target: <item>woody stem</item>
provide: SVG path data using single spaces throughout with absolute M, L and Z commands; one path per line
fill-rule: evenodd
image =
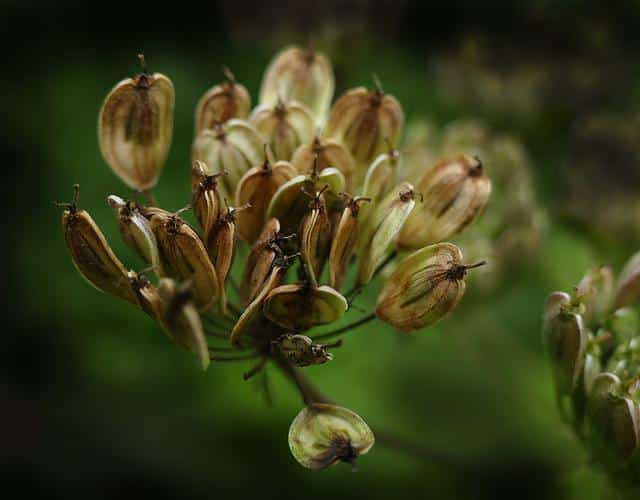
M 146 189 L 148 190 L 143 190 L 142 193 L 146 199 L 148 204 L 151 206 L 158 206 L 157 201 L 153 194 L 151 189 Z

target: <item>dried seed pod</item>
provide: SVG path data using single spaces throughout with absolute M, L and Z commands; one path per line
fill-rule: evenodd
M 160 260 L 167 275 L 175 280 L 192 282 L 192 292 L 196 307 L 201 311 L 208 310 L 220 297 L 220 286 L 214 267 L 200 238 L 196 232 L 176 214 L 170 215 L 158 214 L 151 217 L 150 224 L 158 242 Z
M 640 251 L 633 256 L 629 260 L 625 265 L 619 276 L 615 294 L 614 308 L 618 308 L 631 305 L 638 301 L 640 297 Z
M 291 163 L 300 174 L 309 174 L 315 169 L 318 173 L 322 172 L 325 168 L 334 167 L 344 175 L 346 188 L 351 190 L 352 176 L 356 166 L 354 160 L 348 149 L 340 143 L 330 140 L 325 140 L 316 135 L 311 144 L 303 144 L 295 151 L 291 159 Z
M 279 337 L 274 343 L 285 358 L 295 366 L 302 367 L 323 364 L 333 359 L 332 354 L 327 350 L 332 347 L 337 347 L 342 344 L 341 340 L 332 344 L 327 345 L 314 343 L 312 339 L 307 336 L 299 334 L 286 334 Z
M 277 160 L 289 161 L 297 148 L 301 145 L 310 142 L 313 138 L 315 126 L 312 116 L 306 108 L 300 104 L 279 102 L 274 106 L 258 106 L 251 114 L 250 121 L 272 150 Z
M 483 172 L 482 162 L 478 158 L 460 155 L 453 158 L 443 160 L 428 170 L 416 186 L 416 190 L 424 196 L 424 202 L 413 213 L 405 225 L 399 237 L 399 245 L 406 248 L 419 248 L 423 246 L 445 240 L 460 232 L 478 216 L 486 204 L 491 192 L 491 181 Z
M 120 233 L 125 243 L 137 253 L 144 261 L 152 266 L 152 268 L 157 276 L 163 276 L 164 272 L 159 257 L 159 253 L 156 238 L 151 229 L 149 221 L 140 211 L 138 206 L 134 202 L 126 201 L 115 195 L 108 196 L 108 203 L 118 219 Z
M 342 295 L 331 287 L 325 285 L 315 288 L 308 285 L 281 285 L 271 291 L 264 301 L 263 312 L 268 319 L 288 330 L 305 330 L 314 326 L 331 323 L 341 318 L 348 308 L 348 303 Z
M 331 233 L 330 221 L 328 217 L 326 204 L 324 199 L 323 192 L 329 187 L 326 184 L 322 189 L 312 194 L 304 192 L 311 197 L 308 207 L 308 212 L 304 215 L 300 224 L 299 236 L 300 248 L 307 278 L 312 287 L 317 287 L 318 283 L 317 279 L 320 275 L 329 250 L 330 240 L 325 236 Z
M 359 456 L 367 453 L 373 445 L 375 440 L 372 430 L 360 416 L 348 409 L 328 404 L 314 403 L 301 411 L 296 417 L 291 425 L 288 438 L 291 451 L 295 459 L 303 466 L 312 469 L 324 469 L 340 461 L 348 463 L 355 467 L 355 461 Z
M 192 179 L 198 182 L 193 188 L 191 205 L 193 209 L 200 226 L 203 230 L 206 239 L 218 219 L 220 211 L 220 195 L 218 191 L 218 178 L 226 174 L 223 172 L 208 176 L 206 164 L 200 161 L 196 161 L 192 170 Z
M 378 156 L 371 164 L 368 169 L 364 180 L 363 191 L 362 195 L 371 198 L 372 202 L 372 207 L 377 205 L 389 191 L 390 187 L 395 185 L 395 180 L 399 169 L 400 159 L 400 154 L 398 150 L 391 148 L 389 151 Z
M 365 170 L 374 159 L 384 151 L 386 141 L 392 145 L 396 144 L 402 132 L 404 121 L 404 115 L 401 105 L 394 96 L 384 93 L 379 87 L 369 93 L 365 87 L 360 87 L 349 90 L 338 99 L 334 104 L 324 131 L 324 137 L 344 144 L 354 157 L 357 166 L 356 185 L 362 180 Z
M 464 276 L 468 270 L 484 264 L 483 262 L 469 266 L 462 264 L 463 255 L 460 249 L 451 243 L 440 243 L 421 249 L 403 259 L 385 283 L 377 299 L 376 312 L 377 317 L 403 331 L 408 332 L 429 326 L 440 320 L 456 306 L 464 294 L 465 288 Z
M 412 184 L 402 183 L 390 192 L 375 209 L 371 215 L 363 225 L 358 273 L 358 284 L 362 286 L 371 280 L 375 272 L 390 254 L 400 231 L 410 215 L 415 205 L 415 195 Z
M 575 292 L 575 296 L 576 300 L 584 305 L 583 320 L 587 326 L 596 325 L 601 325 L 609 314 L 613 298 L 613 284 L 614 280 L 611 268 L 605 266 L 601 266 L 596 268 L 590 269 L 577 286 Z
M 227 80 L 222 83 L 214 86 L 204 93 L 198 102 L 195 113 L 195 131 L 197 135 L 205 129 L 213 129 L 216 123 L 224 123 L 233 118 L 244 119 L 248 117 L 251 106 L 250 94 L 245 87 L 237 82 L 234 75 L 228 68 L 224 68 L 224 75 Z
M 548 298 L 545 305 L 544 322 L 544 338 L 548 353 L 552 361 L 552 367 L 557 391 L 559 395 L 570 394 L 577 387 L 584 364 L 584 355 L 588 337 L 583 324 L 582 316 L 572 311 L 572 304 L 570 296 L 562 292 L 554 292 Z
M 329 282 L 330 286 L 339 291 L 346 275 L 346 271 L 349 263 L 355 252 L 360 230 L 359 215 L 361 207 L 361 203 L 371 201 L 371 199 L 366 197 L 357 197 L 353 198 L 349 198 L 343 210 L 332 240 L 329 258 Z
M 151 189 L 156 183 L 167 157 L 171 144 L 173 129 L 173 114 L 175 99 L 174 87 L 170 79 L 159 73 L 149 74 L 146 69 L 143 56 L 139 56 L 143 66 L 143 73 L 133 78 L 125 79 L 116 85 L 107 96 L 100 111 L 98 126 L 98 136 L 102 155 L 114 172 L 131 188 L 142 191 Z
M 213 130 L 205 129 L 195 138 L 192 148 L 192 161 L 201 160 L 207 165 L 207 174 L 226 172 L 225 177 L 220 178 L 218 184 L 222 197 L 232 198 L 238 183 L 247 170 L 256 165 L 260 164 L 263 153 L 263 141 L 256 129 L 249 123 L 238 119 L 232 119 L 223 124 L 214 124 Z
M 142 310 L 152 318 L 157 321 L 161 321 L 163 308 L 164 306 L 157 288 L 143 275 L 130 270 L 127 275 Z
M 324 120 L 332 99 L 334 88 L 334 74 L 330 63 L 325 55 L 310 48 L 304 49 L 293 46 L 284 49 L 274 57 L 264 74 L 260 92 L 260 104 L 268 106 L 275 106 L 280 98 L 283 102 L 297 101 L 307 107 L 315 116 L 318 121 Z
M 171 279 L 165 277 L 159 281 L 157 291 L 162 303 L 159 322 L 171 340 L 181 347 L 195 354 L 202 369 L 206 370 L 210 362 L 208 346 L 198 312 L 194 304 L 190 284 L 179 286 Z
M 283 161 L 279 161 L 272 165 L 265 153 L 265 159 L 261 166 L 254 167 L 247 171 L 238 184 L 235 194 L 236 205 L 250 205 L 250 207 L 238 214 L 237 223 L 238 232 L 241 238 L 249 243 L 253 243 L 259 236 L 263 228 L 269 203 L 278 189 L 287 182 L 296 177 L 296 171 L 290 163 Z
M 128 278 L 127 271 L 119 259 L 115 255 L 103 234 L 88 212 L 78 208 L 79 185 L 75 184 L 74 189 L 74 200 L 68 204 L 57 204 L 65 208 L 62 217 L 62 226 L 65 242 L 72 258 L 72 262 L 78 271 L 92 286 L 101 291 L 121 298 L 137 306 L 138 302 L 134 291 Z

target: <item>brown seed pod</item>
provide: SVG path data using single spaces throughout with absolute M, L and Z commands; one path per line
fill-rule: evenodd
M 291 163 L 295 168 L 299 174 L 310 174 L 315 168 L 319 174 L 326 168 L 333 167 L 340 171 L 344 175 L 346 189 L 351 189 L 352 182 L 351 178 L 355 169 L 355 163 L 351 154 L 347 148 L 336 141 L 321 139 L 317 134 L 312 143 L 301 145 L 294 153 L 291 159 Z
M 127 271 L 119 259 L 115 255 L 98 226 L 87 212 L 78 208 L 79 185 L 75 184 L 74 189 L 74 200 L 68 204 L 57 204 L 65 208 L 62 217 L 62 226 L 65 242 L 72 258 L 72 262 L 78 271 L 92 286 L 101 291 L 121 298 L 137 306 L 138 302 L 134 291 L 128 278 Z
M 464 294 L 465 286 L 464 277 L 469 269 L 483 265 L 484 262 L 469 266 L 462 264 L 463 255 L 459 248 L 449 243 L 439 243 L 419 250 L 403 259 L 385 283 L 377 299 L 376 314 L 378 318 L 405 332 L 421 329 L 431 325 L 440 320 L 456 306 Z
M 201 228 L 204 230 L 205 241 L 217 220 L 220 212 L 220 195 L 218 191 L 218 178 L 226 174 L 223 172 L 208 176 L 206 164 L 200 161 L 196 161 L 192 170 L 192 179 L 197 180 L 197 184 L 193 188 L 191 205 Z
M 345 278 L 348 265 L 355 252 L 360 229 L 359 216 L 362 202 L 371 202 L 371 199 L 366 197 L 358 197 L 352 198 L 348 197 L 347 202 L 342 212 L 333 237 L 329 257 L 329 284 L 333 288 L 339 291 Z
M 616 309 L 634 304 L 640 297 L 640 252 L 630 258 L 621 272 L 617 284 L 614 303 Z
M 289 162 L 279 161 L 272 165 L 265 153 L 265 159 L 261 166 L 254 167 L 247 171 L 238 184 L 235 194 L 236 205 L 250 205 L 250 207 L 238 214 L 237 225 L 239 236 L 245 241 L 249 243 L 255 242 L 262 230 L 266 219 L 266 215 L 269 204 L 275 193 L 280 187 L 296 176 L 295 170 Z
M 128 277 L 130 282 L 142 310 L 152 318 L 157 321 L 161 321 L 163 307 L 162 300 L 158 292 L 157 287 L 152 284 L 143 274 L 139 274 L 133 271 L 128 271 Z
M 311 286 L 318 287 L 318 278 L 321 274 L 324 263 L 329 252 L 330 239 L 324 237 L 331 232 L 330 222 L 328 217 L 326 204 L 323 194 L 328 187 L 326 184 L 322 189 L 313 193 L 309 193 L 305 192 L 311 199 L 308 206 L 308 210 L 302 219 L 298 233 L 300 242 L 300 250 L 305 268 L 307 278 Z
M 173 129 L 173 114 L 175 99 L 174 87 L 170 79 L 159 73 L 151 74 L 147 72 L 143 56 L 139 56 L 143 66 L 143 73 L 133 78 L 126 79 L 117 84 L 107 96 L 100 111 L 98 126 L 98 136 L 102 155 L 114 172 L 131 188 L 142 191 L 151 189 L 156 183 L 167 157 L 171 144 Z
M 395 185 L 395 180 L 398 176 L 397 173 L 400 167 L 400 160 L 401 156 L 398 150 L 392 148 L 387 152 L 382 154 L 377 157 L 368 168 L 364 181 L 363 190 L 363 195 L 372 199 L 372 207 L 376 206 L 389 192 L 389 188 Z M 370 207 L 366 207 L 366 211 L 361 215 L 365 215 Z
M 249 121 L 261 135 L 273 152 L 277 160 L 290 161 L 293 154 L 298 147 L 311 141 L 313 137 L 315 126 L 312 116 L 305 107 L 297 103 L 289 103 L 279 102 L 274 106 L 259 106 L 252 112 Z
M 424 196 L 424 203 L 420 204 L 407 221 L 399 237 L 399 246 L 406 248 L 418 248 L 447 239 L 459 233 L 479 215 L 489 199 L 491 191 L 491 180 L 484 174 L 482 162 L 476 157 L 461 155 L 443 160 L 428 170 L 416 185 L 416 190 Z
M 220 297 L 220 286 L 214 267 L 200 238 L 196 232 L 176 214 L 169 215 L 155 214 L 151 217 L 150 224 L 157 239 L 160 257 L 164 270 L 169 277 L 181 282 L 188 281 L 192 282 L 192 293 L 196 307 L 201 311 L 207 311 Z
M 274 343 L 282 355 L 291 363 L 296 366 L 301 367 L 323 364 L 334 359 L 328 349 L 342 345 L 341 339 L 331 344 L 320 344 L 314 343 L 312 339 L 307 336 L 299 334 L 286 334 L 279 337 Z
M 284 49 L 275 56 L 265 72 L 260 91 L 260 104 L 268 106 L 275 106 L 280 98 L 285 102 L 296 101 L 307 107 L 315 116 L 317 120 L 323 120 L 330 105 L 334 90 L 334 77 L 331 65 L 325 55 L 310 48 L 304 49 L 292 46 Z
M 199 100 L 195 112 L 195 131 L 197 135 L 205 129 L 212 129 L 216 123 L 224 123 L 233 118 L 244 119 L 248 117 L 251 106 L 250 94 L 245 87 L 237 82 L 234 75 L 228 68 L 224 68 L 223 70 L 226 81 L 220 84 L 214 86 L 205 92 Z

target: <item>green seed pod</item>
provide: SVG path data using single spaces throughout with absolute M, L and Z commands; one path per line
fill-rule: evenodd
M 207 311 L 220 297 L 220 286 L 214 267 L 200 238 L 196 232 L 176 214 L 170 215 L 158 214 L 151 217 L 150 224 L 158 243 L 160 260 L 167 276 L 179 281 L 192 281 L 192 293 L 196 307 L 201 311 Z
M 244 119 L 248 117 L 251 106 L 250 94 L 244 86 L 236 82 L 235 77 L 228 68 L 224 68 L 224 73 L 226 81 L 211 88 L 202 96 L 198 102 L 195 113 L 195 128 L 196 136 L 206 129 L 213 129 L 216 123 L 224 123 L 231 119 L 237 118 Z
M 358 285 L 364 285 L 371 280 L 375 272 L 390 254 L 399 233 L 415 206 L 415 195 L 412 184 L 402 183 L 390 192 L 384 200 L 379 204 L 363 226 L 363 231 L 360 243 L 361 248 L 358 273 Z
M 296 366 L 301 367 L 323 364 L 333 359 L 332 353 L 328 352 L 328 348 L 333 347 L 338 347 L 343 342 L 339 341 L 331 345 L 315 344 L 312 339 L 307 336 L 299 334 L 285 334 L 280 337 L 274 342 L 281 353 L 289 362 Z
M 264 304 L 264 314 L 270 320 L 286 329 L 296 331 L 309 329 L 314 326 L 331 323 L 341 318 L 348 308 L 348 303 L 342 295 L 331 287 L 325 285 L 315 288 L 308 285 L 295 285 L 282 285 L 272 290 L 266 298 Z
M 311 286 L 317 287 L 318 283 L 317 279 L 320 275 L 325 261 L 328 254 L 330 241 L 326 236 L 331 233 L 331 228 L 323 193 L 329 185 L 325 185 L 321 190 L 317 191 L 313 194 L 305 193 L 312 198 L 309 204 L 308 211 L 304 216 L 301 222 L 299 233 L 300 250 L 307 277 Z
M 239 236 L 245 241 L 252 244 L 259 237 L 264 225 L 269 204 L 274 195 L 281 186 L 296 176 L 296 171 L 290 163 L 283 161 L 279 161 L 273 164 L 266 157 L 261 166 L 254 167 L 247 171 L 238 184 L 235 194 L 236 205 L 250 205 L 250 207 L 238 214 L 237 225 Z
M 334 74 L 330 63 L 325 55 L 310 48 L 302 49 L 298 47 L 292 46 L 284 49 L 274 57 L 264 74 L 260 92 L 260 104 L 268 106 L 275 106 L 279 100 L 286 102 L 296 101 L 307 107 L 315 117 L 317 121 L 323 121 L 329 108 L 334 90 Z
M 315 127 L 313 117 L 305 107 L 296 103 L 286 103 L 280 102 L 273 106 L 259 106 L 251 113 L 250 120 L 255 129 L 259 132 L 273 152 L 277 160 L 290 161 L 294 152 L 300 145 L 308 143 L 313 139 Z
M 615 294 L 614 308 L 618 308 L 631 305 L 637 302 L 640 297 L 640 251 L 629 259 L 619 276 Z
M 384 152 L 387 144 L 395 145 L 401 135 L 404 122 L 404 115 L 401 105 L 392 95 L 384 94 L 380 88 L 369 92 L 363 86 L 346 91 L 334 104 L 324 131 L 324 137 L 334 140 L 346 146 L 353 156 L 357 166 L 355 185 L 360 183 L 365 174 L 365 170 L 378 155 Z
M 610 326 L 616 338 L 620 342 L 627 342 L 637 335 L 640 330 L 640 319 L 638 313 L 634 308 L 628 307 L 624 307 L 613 312 L 610 318 Z
M 451 243 L 441 243 L 426 247 L 404 258 L 385 283 L 377 299 L 376 314 L 378 318 L 405 332 L 409 332 L 430 326 L 440 320 L 456 306 L 464 294 L 465 288 L 464 278 L 468 270 L 484 264 L 483 262 L 469 266 L 462 264 L 463 255 L 460 249 Z
M 223 124 L 215 124 L 212 130 L 205 129 L 195 138 L 192 148 L 192 161 L 200 160 L 205 163 L 208 169 L 207 174 L 226 172 L 225 177 L 221 178 L 218 184 L 221 196 L 231 199 L 235 193 L 237 185 L 242 177 L 251 167 L 260 164 L 263 153 L 263 140 L 253 126 L 247 122 L 237 119 L 232 119 Z
M 583 320 L 588 327 L 593 326 L 602 325 L 610 311 L 613 298 L 613 271 L 608 267 L 602 266 L 596 268 L 590 269 L 577 286 L 575 292 L 575 296 L 576 300 L 584 305 Z
M 317 135 L 310 144 L 302 144 L 294 153 L 291 160 L 291 164 L 295 167 L 298 173 L 306 175 L 312 173 L 315 168 L 318 173 L 329 167 L 337 168 L 344 176 L 346 189 L 352 189 L 352 176 L 355 169 L 355 163 L 351 154 L 347 148 L 338 142 L 322 139 Z
M 192 170 L 192 180 L 197 181 L 192 189 L 192 196 L 191 205 L 200 226 L 203 230 L 206 240 L 208 236 L 219 217 L 221 201 L 218 189 L 219 178 L 226 174 L 223 172 L 208 176 L 206 164 L 200 161 L 196 161 Z
M 302 466 L 312 469 L 324 469 L 340 461 L 348 463 L 355 467 L 355 461 L 359 456 L 367 453 L 373 445 L 375 440 L 372 430 L 360 416 L 348 409 L 328 404 L 314 403 L 301 411 L 296 417 L 291 425 L 288 438 L 291 451 L 294 457 Z
M 100 111 L 98 126 L 98 135 L 101 152 L 105 160 L 116 174 L 131 188 L 142 191 L 151 189 L 156 183 L 167 157 L 171 144 L 173 129 L 173 114 L 175 99 L 174 87 L 170 79 L 159 73 L 149 74 L 146 69 L 143 56 L 139 56 L 143 66 L 143 73 L 133 78 L 126 79 L 117 84 L 107 96 Z
M 160 324 L 169 338 L 179 346 L 195 354 L 202 369 L 206 370 L 210 361 L 208 346 L 199 315 L 194 304 L 190 286 L 179 287 L 172 279 L 164 278 L 159 281 L 157 291 L 162 303 L 160 314 Z
M 137 306 L 138 302 L 134 291 L 128 278 L 127 271 L 110 247 L 103 234 L 88 212 L 78 208 L 78 201 L 79 187 L 76 183 L 74 187 L 74 199 L 70 204 L 58 204 L 65 208 L 62 217 L 62 226 L 65 242 L 72 258 L 72 262 L 78 271 L 92 286 L 101 291 L 121 298 Z
M 440 162 L 427 171 L 416 185 L 416 191 L 424 195 L 424 202 L 414 211 L 402 230 L 399 239 L 399 246 L 406 248 L 419 248 L 423 246 L 445 240 L 459 233 L 479 215 L 487 202 L 491 191 L 491 182 L 483 172 L 483 166 L 479 159 L 461 155 Z
M 119 225 L 119 231 L 124 242 L 132 249 L 147 263 L 151 265 L 157 277 L 165 275 L 160 261 L 156 238 L 151 229 L 149 221 L 140 211 L 136 203 L 129 201 L 125 201 L 121 198 L 115 195 L 110 195 L 107 200 L 109 205 L 118 219 Z

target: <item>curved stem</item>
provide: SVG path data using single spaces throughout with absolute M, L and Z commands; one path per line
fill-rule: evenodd
M 359 320 L 333 331 L 324 333 L 313 337 L 313 340 L 325 340 L 339 335 L 347 332 L 371 321 L 377 318 L 374 312 L 364 317 Z
M 147 201 L 147 203 L 151 206 L 158 206 L 157 201 L 150 188 L 146 190 L 143 190 L 142 193 L 145 197 Z

